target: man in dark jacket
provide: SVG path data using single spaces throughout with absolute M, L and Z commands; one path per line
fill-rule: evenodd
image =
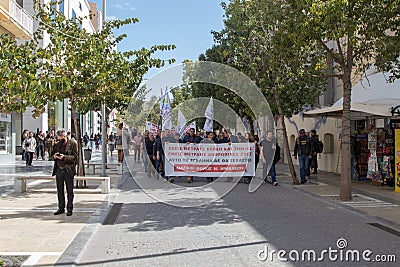
M 200 143 L 200 139 L 196 136 L 194 127 L 193 129 L 192 127 L 188 136 L 187 134 L 184 138 L 183 142 L 188 144 L 192 143 L 196 144 Z M 190 183 L 194 182 L 193 181 L 193 176 L 188 176 L 187 178 L 187 182 Z
M 309 178 L 308 165 L 311 158 L 312 148 L 311 144 L 310 139 L 305 133 L 305 129 L 301 129 L 295 143 L 294 153 L 294 157 L 295 159 L 299 158 L 300 171 L 301 183 L 303 184 L 307 182 L 307 178 Z
M 53 171 L 53 173 L 56 177 L 57 190 L 58 202 L 58 210 L 53 214 L 56 215 L 63 214 L 65 211 L 65 206 L 64 183 L 66 187 L 67 193 L 67 216 L 72 216 L 74 192 L 73 191 L 73 183 L 74 177 L 76 173 L 76 165 L 78 161 L 78 146 L 77 142 L 73 139 L 68 140 L 67 133 L 64 128 L 57 131 L 57 136 L 58 142 L 54 146 L 54 148 L 50 156 L 51 160 L 55 160 Z
M 316 129 L 315 131 L 314 129 L 310 131 L 310 139 L 312 150 L 311 156 L 312 156 L 310 160 L 309 159 L 309 164 L 308 173 L 312 171 L 310 170 L 313 169 L 313 174 L 317 174 L 318 164 L 318 158 L 317 160 L 318 153 L 320 153 L 319 143 L 319 139 L 317 134 L 316 133 Z

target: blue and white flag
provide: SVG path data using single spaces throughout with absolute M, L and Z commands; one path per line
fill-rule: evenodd
M 213 98 L 210 98 L 210 101 L 206 109 L 205 114 L 206 120 L 203 129 L 208 132 L 214 131 L 213 130 L 213 125 L 214 113 L 213 102 Z
M 160 113 L 162 121 L 161 123 L 162 129 L 163 131 L 167 129 L 171 130 L 173 126 L 172 123 L 172 118 L 171 107 L 168 90 L 167 89 L 165 93 L 162 97 L 162 99 L 160 105 Z
M 182 138 L 182 134 L 183 135 L 186 128 L 186 119 L 180 109 L 178 109 L 178 120 L 177 131 L 180 135 Z

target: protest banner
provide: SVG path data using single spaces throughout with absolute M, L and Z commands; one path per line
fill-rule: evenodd
M 253 143 L 212 144 L 208 143 L 193 144 L 173 143 L 165 143 L 164 151 L 165 153 L 165 176 L 188 176 L 211 177 L 230 177 L 255 176 L 255 147 Z

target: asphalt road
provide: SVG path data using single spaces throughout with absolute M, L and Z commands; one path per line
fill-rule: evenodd
M 113 205 L 103 224 L 92 224 L 89 233 L 86 228 L 87 238 L 73 243 L 65 254 L 59 259 L 59 264 L 87 266 L 316 266 L 399 266 L 392 262 L 376 262 L 376 255 L 381 259 L 393 257 L 400 261 L 400 237 L 368 224 L 375 223 L 379 226 L 381 222 L 331 202 L 294 189 L 288 183 L 275 186 L 266 183 L 254 193 L 248 193 L 248 185 L 240 183 L 228 194 L 221 199 L 211 204 L 198 207 L 184 208 L 168 205 L 156 200 L 144 193 L 126 171 L 123 178 L 120 189 L 112 198 Z M 178 189 L 163 189 L 165 194 L 180 194 Z M 141 179 L 149 179 L 139 170 L 134 174 Z M 184 178 L 176 180 L 177 185 L 187 186 Z M 195 182 L 190 186 L 205 184 L 204 182 Z

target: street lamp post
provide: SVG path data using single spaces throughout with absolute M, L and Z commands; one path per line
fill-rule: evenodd
M 102 177 L 106 177 L 106 169 L 107 151 L 107 137 L 106 118 L 106 111 L 105 98 L 101 106 L 102 112 Z M 104 28 L 104 24 L 106 21 L 106 0 L 102 0 L 102 29 Z

